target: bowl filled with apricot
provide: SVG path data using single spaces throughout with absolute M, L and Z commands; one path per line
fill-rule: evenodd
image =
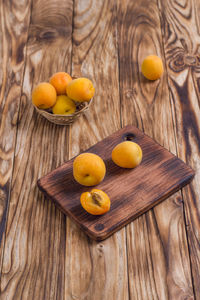
M 61 125 L 68 125 L 72 123 L 84 112 L 88 109 L 93 99 L 95 89 L 91 80 L 85 77 L 75 78 L 71 77 L 68 73 L 64 72 L 58 72 L 53 74 L 49 80 L 49 82 L 41 82 L 33 89 L 32 94 L 32 102 L 37 112 L 50 121 L 56 124 Z

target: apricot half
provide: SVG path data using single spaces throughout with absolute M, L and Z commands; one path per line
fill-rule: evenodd
M 56 91 L 54 87 L 49 83 L 45 82 L 43 82 L 39 84 L 33 89 L 32 96 L 32 100 L 33 104 L 39 108 L 43 109 L 47 109 L 51 107 L 55 104 L 57 95 L 56 96 Z
M 85 192 L 81 194 L 81 196 L 80 201 L 83 208 L 89 213 L 93 215 L 101 215 L 105 213 L 110 210 L 110 199 L 108 195 L 104 192 L 102 190 L 96 189 L 94 189 L 90 192 Z
M 114 163 L 121 167 L 126 168 L 134 168 L 139 165 L 142 159 L 142 150 L 140 146 L 136 143 L 131 141 L 124 141 L 116 146 L 113 150 L 112 153 L 112 159 Z
M 88 102 L 94 95 L 95 91 L 95 89 L 91 81 L 87 78 L 78 78 L 73 80 L 67 85 L 66 92 L 69 98 L 79 102 L 84 102 L 84 101 Z
M 78 156 L 75 159 L 73 163 L 73 175 L 76 181 L 82 185 L 87 186 L 93 186 L 99 184 L 103 179 L 106 173 L 106 168 L 104 162 L 101 157 L 95 154 L 91 153 L 83 153 Z
M 66 94 L 66 90 L 67 86 L 72 79 L 70 75 L 68 73 L 64 72 L 58 72 L 54 74 L 53 74 L 49 81 L 54 87 L 56 89 L 57 95 L 59 95 Z

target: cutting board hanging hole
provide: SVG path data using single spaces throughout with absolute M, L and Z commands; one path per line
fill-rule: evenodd
M 133 133 L 128 133 L 124 135 L 123 135 L 122 139 L 125 141 L 130 141 L 134 140 L 135 136 Z

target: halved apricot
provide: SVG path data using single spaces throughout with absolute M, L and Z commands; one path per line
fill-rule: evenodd
M 110 199 L 108 195 L 103 191 L 98 189 L 93 189 L 89 192 L 85 192 L 81 194 L 81 198 L 80 199 L 82 207 L 89 213 L 93 215 L 101 215 L 105 213 L 110 210 Z

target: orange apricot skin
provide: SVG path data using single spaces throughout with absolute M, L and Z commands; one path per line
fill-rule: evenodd
M 136 143 L 131 141 L 124 141 L 115 146 L 113 150 L 112 149 L 112 154 L 111 154 L 113 162 L 120 167 L 125 168 L 134 168 L 140 164 L 141 163 L 143 154 L 142 151 L 141 147 Z
M 75 180 L 80 184 L 86 186 L 93 186 L 98 184 L 104 179 L 106 172 L 106 167 L 104 162 L 102 158 L 99 156 L 95 154 L 91 153 L 82 153 L 75 158 L 73 164 L 73 175 Z
M 153 81 L 159 79 L 163 73 L 163 64 L 161 58 L 155 55 L 149 55 L 143 60 L 141 68 L 142 74 L 148 79 Z
M 66 90 L 67 86 L 72 79 L 70 75 L 68 73 L 64 72 L 58 72 L 54 74 L 53 74 L 49 81 L 54 87 L 56 89 L 57 95 L 61 95 L 66 94 Z
M 91 81 L 87 78 L 78 78 L 73 80 L 67 85 L 66 92 L 69 98 L 73 99 L 74 101 L 81 102 L 88 102 L 94 96 L 95 90 L 95 89 Z
M 56 102 L 56 97 L 57 97 L 55 88 L 49 83 L 47 82 L 41 82 L 43 83 L 39 83 L 33 90 L 32 95 L 32 100 L 33 104 L 39 108 L 43 109 L 47 109 L 53 106 Z

